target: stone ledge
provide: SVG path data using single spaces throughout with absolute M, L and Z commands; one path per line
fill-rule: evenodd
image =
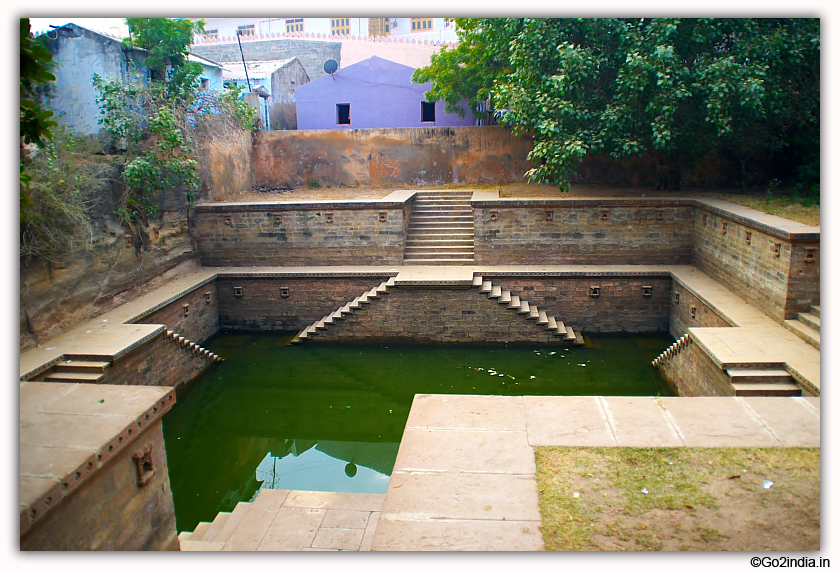
M 761 212 L 733 203 L 711 198 L 695 198 L 694 206 L 742 224 L 789 241 L 820 241 L 820 227 L 808 226 L 804 224 Z
M 84 481 L 98 472 L 113 458 L 126 448 L 168 411 L 175 402 L 175 390 L 164 387 L 32 383 L 23 383 L 20 387 L 20 503 L 22 536 L 33 525 L 81 486 Z

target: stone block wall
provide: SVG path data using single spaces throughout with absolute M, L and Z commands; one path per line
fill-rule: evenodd
M 219 326 L 221 330 L 270 331 L 291 333 L 300 331 L 372 288 L 387 280 L 387 276 L 305 278 L 287 277 L 258 278 L 248 277 L 228 277 L 221 274 L 217 279 Z M 241 288 L 241 297 L 236 296 L 236 287 Z M 289 293 L 285 296 L 284 287 Z
M 692 341 L 672 357 L 664 361 L 659 368 L 663 377 L 678 396 L 683 397 L 706 396 L 734 396 L 734 390 L 729 377 L 700 346 L 696 341 Z
M 312 337 L 314 341 L 349 343 L 429 343 L 433 344 L 452 343 L 564 343 L 562 339 L 553 335 L 540 326 L 482 294 L 476 289 L 443 289 L 398 287 L 344 318 L 339 324 L 327 327 L 319 334 Z
M 213 362 L 161 334 L 130 352 L 125 356 L 114 361 L 110 367 L 106 369 L 103 383 L 110 384 L 144 386 L 168 386 L 180 391 L 186 385 L 212 366 Z
M 640 333 L 663 332 L 668 330 L 668 312 L 671 283 L 670 277 L 627 277 L 591 276 L 578 278 L 534 277 L 491 277 L 492 281 L 540 308 L 577 331 L 581 330 L 587 333 L 614 333 L 623 332 Z M 651 297 L 644 297 L 644 287 L 650 287 Z M 598 287 L 598 297 L 592 297 L 592 287 Z
M 669 332 L 675 338 L 679 338 L 688 332 L 688 327 L 725 327 L 734 326 L 729 321 L 675 280 L 672 285 L 672 292 L 670 302 L 670 319 Z
M 360 264 L 383 265 L 401 263 L 404 255 L 405 235 L 409 204 L 388 202 L 347 204 L 325 202 L 313 205 L 286 203 L 262 204 L 208 204 L 197 207 L 198 215 L 194 225 L 194 234 L 201 245 L 201 264 L 213 266 L 270 266 L 355 265 Z
M 818 306 L 820 297 L 819 287 L 820 279 L 819 231 L 799 237 L 782 230 L 753 222 L 700 203 L 694 213 L 694 245 L 691 263 L 776 320 L 795 318 L 797 312 L 809 312 L 811 304 Z M 812 261 L 805 262 L 808 252 Z
M 215 280 L 209 282 L 133 322 L 148 324 L 162 324 L 168 329 L 196 343 L 202 343 L 218 331 L 218 298 Z
M 692 258 L 694 210 L 688 200 L 635 201 L 623 200 L 567 200 L 502 199 L 498 200 L 473 200 L 475 233 L 475 264 L 688 264 Z
M 113 551 L 138 551 L 179 550 L 176 528 L 174 506 L 170 487 L 161 419 L 157 419 L 150 427 L 74 492 L 37 522 L 20 540 L 20 551 L 77 551 L 90 550 Z M 143 486 L 137 486 L 137 468 L 131 454 L 150 444 L 155 472 L 149 483 Z

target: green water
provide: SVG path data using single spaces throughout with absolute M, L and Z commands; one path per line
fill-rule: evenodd
M 433 347 L 425 346 L 354 346 L 288 345 L 289 336 L 241 333 L 221 333 L 206 343 L 207 348 L 225 358 L 182 394 L 163 422 L 169 473 L 175 505 L 178 531 L 193 530 L 200 521 L 212 521 L 219 511 L 231 511 L 239 501 L 251 501 L 262 488 L 371 493 L 385 493 L 414 394 L 419 393 L 517 395 L 621 395 L 630 396 L 673 395 L 650 362 L 674 341 L 669 335 L 592 336 L 595 348 L 574 347 L 560 342 L 551 348 L 482 346 Z

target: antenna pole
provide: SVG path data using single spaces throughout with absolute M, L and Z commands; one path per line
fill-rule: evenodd
M 245 63 L 244 53 L 242 49 L 240 38 L 241 30 L 237 30 L 237 39 L 243 63 L 243 67 L 245 71 L 246 79 L 247 85 L 248 83 L 249 92 L 253 92 L 248 75 L 247 71 L 247 67 Z

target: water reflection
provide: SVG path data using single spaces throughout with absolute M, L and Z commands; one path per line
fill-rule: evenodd
M 287 440 L 288 449 L 285 455 L 278 456 L 268 452 L 256 468 L 256 480 L 261 484 L 259 489 L 285 489 L 364 493 L 386 493 L 399 444 L 393 443 L 380 443 L 336 441 Z

